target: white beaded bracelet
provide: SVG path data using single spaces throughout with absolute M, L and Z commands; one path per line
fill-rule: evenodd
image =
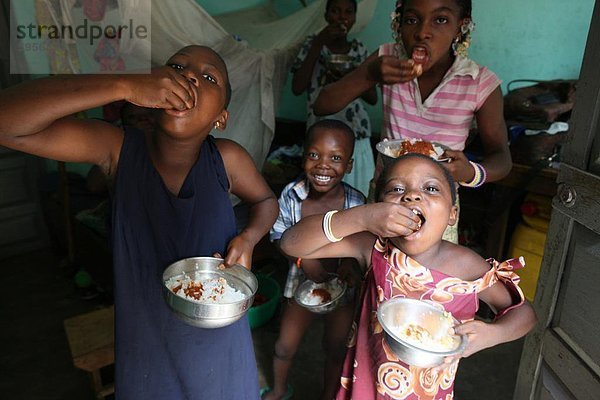
M 331 227 L 331 224 L 332 216 L 339 211 L 335 210 L 332 210 L 328 212 L 324 215 L 322 226 L 323 230 L 323 231 L 327 239 L 331 242 L 337 242 L 341 241 L 344 237 L 338 238 L 332 233 Z
M 475 174 L 473 179 L 469 182 L 459 182 L 460 186 L 476 188 L 482 186 L 486 182 L 487 178 L 487 173 L 485 169 L 481 164 L 469 161 L 474 170 Z

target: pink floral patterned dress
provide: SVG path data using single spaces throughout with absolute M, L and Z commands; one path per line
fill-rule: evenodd
M 403 253 L 389 242 L 384 240 L 376 240 L 372 254 L 371 265 L 363 285 L 361 310 L 354 324 L 341 378 L 341 385 L 336 400 L 373 400 L 394 399 L 429 400 L 452 400 L 454 380 L 458 365 L 458 361 L 445 368 L 421 368 L 409 365 L 398 359 L 385 342 L 383 331 L 377 319 L 377 311 L 380 303 L 393 297 L 405 297 L 423 300 L 452 313 L 455 318 L 462 322 L 474 319 L 478 306 L 478 293 L 499 281 L 504 283 L 513 297 L 513 305 L 500 314 L 523 303 L 524 296 L 518 286 L 519 278 L 512 270 L 523 267 L 523 259 L 514 259 L 499 263 L 490 259 L 491 269 L 480 278 L 474 281 L 467 281 L 424 267 Z

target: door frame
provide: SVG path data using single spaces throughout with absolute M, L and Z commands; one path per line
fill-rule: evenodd
M 576 223 L 582 225 L 600 236 L 600 217 L 592 211 L 598 207 L 600 196 L 600 187 L 596 187 L 600 170 L 600 67 L 600 2 L 596 0 L 591 21 L 577 89 L 576 101 L 570 122 L 569 138 L 562 150 L 560 171 L 557 178 L 558 190 L 552 202 L 553 212 L 549 227 L 534 301 L 534 305 L 539 321 L 535 328 L 526 338 L 513 399 L 533 399 L 539 391 L 540 373 L 543 359 L 555 365 L 552 360 L 557 357 L 568 365 L 568 375 L 574 380 L 566 387 L 578 398 L 587 398 L 588 387 L 597 387 L 598 381 L 584 366 L 576 362 L 567 362 L 572 351 L 585 360 L 585 354 L 578 353 L 576 348 L 564 348 L 558 345 L 560 333 L 549 330 L 552 326 L 565 264 L 570 253 L 570 239 Z M 585 171 L 593 171 L 595 175 Z

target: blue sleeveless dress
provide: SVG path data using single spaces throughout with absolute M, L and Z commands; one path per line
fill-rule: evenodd
M 183 258 L 197 256 L 211 256 L 216 252 L 224 254 L 228 243 L 236 234 L 235 218 L 228 194 L 228 182 L 224 166 L 213 137 L 209 136 L 202 146 L 198 159 L 186 178 L 178 197 L 169 192 L 152 162 L 142 132 L 129 130 L 125 135 L 116 175 L 113 201 L 112 234 L 114 266 L 115 328 L 115 378 L 116 398 L 120 400 L 149 399 L 257 400 L 259 391 L 257 371 L 250 328 L 246 317 L 229 326 L 216 329 L 205 329 L 189 326 L 179 320 L 168 308 L 163 299 L 162 288 L 162 273 L 168 265 Z

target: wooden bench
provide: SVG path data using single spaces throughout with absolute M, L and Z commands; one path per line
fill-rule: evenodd
M 114 393 L 114 384 L 103 385 L 99 369 L 114 364 L 114 306 L 109 307 L 70 318 L 63 321 L 74 365 L 78 368 L 89 372 L 91 375 L 93 387 L 97 399 L 103 400 L 107 396 Z

